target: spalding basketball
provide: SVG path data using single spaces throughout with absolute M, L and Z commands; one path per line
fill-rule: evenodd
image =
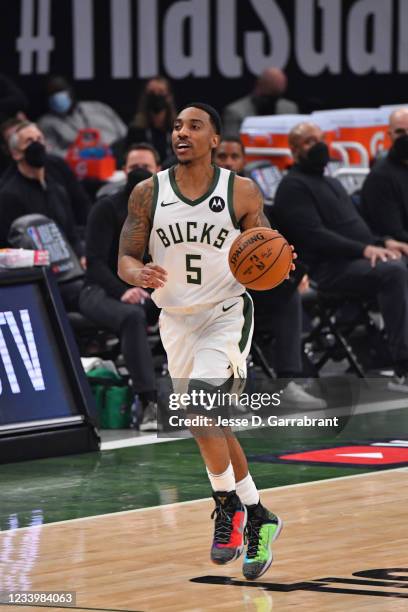
M 283 236 L 277 231 L 267 227 L 257 227 L 244 231 L 234 240 L 229 253 L 229 265 L 232 273 L 238 282 L 251 289 L 258 290 L 266 290 L 271 289 L 282 283 L 290 272 L 292 261 L 292 249 Z

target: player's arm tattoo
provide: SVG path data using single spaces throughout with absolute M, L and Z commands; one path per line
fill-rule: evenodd
M 244 230 L 256 227 L 271 227 L 268 219 L 264 213 L 264 202 L 262 194 L 259 188 L 254 181 L 250 181 L 246 191 L 245 197 L 249 207 L 246 213 L 240 221 L 241 228 Z
M 128 215 L 121 232 L 119 247 L 119 262 L 122 256 L 129 256 L 142 262 L 151 228 L 151 210 L 153 194 L 153 183 L 152 179 L 148 179 L 135 187 L 130 196 L 128 204 Z

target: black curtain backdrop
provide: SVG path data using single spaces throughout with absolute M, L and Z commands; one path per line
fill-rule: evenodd
M 62 74 L 72 80 L 78 97 L 103 101 L 111 105 L 128 121 L 134 112 L 138 96 L 145 79 L 159 72 L 170 77 L 179 106 L 192 99 L 206 101 L 221 110 L 228 103 L 250 91 L 257 74 L 267 65 L 276 64 L 286 71 L 289 81 L 287 96 L 298 102 L 302 112 L 325 108 L 377 106 L 384 104 L 408 102 L 406 87 L 408 68 L 408 0 L 1 0 L 2 16 L 0 23 L 1 57 L 0 71 L 14 79 L 28 95 L 31 103 L 31 115 L 34 119 L 45 110 L 44 83 L 49 73 Z

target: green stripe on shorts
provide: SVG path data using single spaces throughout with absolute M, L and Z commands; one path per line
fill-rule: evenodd
M 243 352 L 247 344 L 253 321 L 253 305 L 251 299 L 246 292 L 242 295 L 243 299 L 243 308 L 244 322 L 241 333 L 241 338 L 239 344 L 239 348 L 241 352 Z

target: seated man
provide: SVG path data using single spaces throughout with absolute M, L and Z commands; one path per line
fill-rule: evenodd
M 292 114 L 298 112 L 298 107 L 296 103 L 283 97 L 287 89 L 287 78 L 284 72 L 278 68 L 274 67 L 270 67 L 265 69 L 257 79 L 252 92 L 245 96 L 231 103 L 224 108 L 223 119 L 225 133 L 239 133 L 241 125 L 244 119 L 249 116 L 256 116 L 284 114 Z
M 222 139 L 216 151 L 214 161 L 219 166 L 233 171 L 240 176 L 244 176 L 245 158 L 245 150 L 239 136 L 229 136 L 225 135 Z
M 287 282 L 274 289 L 267 291 L 250 291 L 255 306 L 254 311 L 255 334 L 264 333 L 271 337 L 275 344 L 275 370 L 279 379 L 286 379 L 290 381 L 285 389 L 284 398 L 285 405 L 307 408 L 326 408 L 326 402 L 307 393 L 303 387 L 295 381 L 302 377 L 303 370 L 301 341 L 302 325 L 302 308 L 300 292 L 296 290 L 288 291 Z M 245 162 L 245 149 L 239 138 L 224 136 L 215 152 L 215 161 L 219 166 L 233 171 L 239 174 L 243 173 Z
M 391 236 L 398 240 L 408 242 L 408 108 L 401 108 L 396 110 L 390 115 L 389 124 L 389 134 L 392 142 L 392 146 L 386 157 L 375 164 L 364 183 L 362 191 L 362 211 L 372 230 L 377 233 Z
M 126 135 L 126 126 L 114 110 L 104 103 L 97 101 L 82 101 L 78 99 L 71 84 L 63 76 L 52 76 L 47 83 L 47 93 L 49 112 L 41 117 L 38 122 L 44 134 L 52 152 L 64 158 L 69 147 L 75 140 L 79 130 L 85 128 L 95 128 L 100 131 L 102 142 L 109 145 Z
M 10 173 L 10 167 L 14 168 L 14 164 L 11 155 L 8 144 L 10 138 L 12 134 L 23 121 L 15 116 L 4 121 L 0 125 L 0 189 L 5 178 L 7 179 Z
M 0 248 L 8 246 L 8 234 L 13 221 L 24 215 L 35 213 L 41 214 L 54 220 L 63 232 L 74 251 L 84 265 L 82 242 L 75 226 L 72 202 L 67 191 L 63 185 L 47 172 L 46 165 L 46 150 L 42 133 L 34 123 L 24 122 L 18 126 L 9 139 L 9 148 L 16 165 L 7 181 L 3 183 L 0 192 Z M 63 299 L 67 310 L 76 310 L 78 296 L 81 283 L 76 281 L 75 284 L 64 286 Z
M 129 196 L 134 186 L 142 180 L 151 176 L 151 172 L 143 168 L 145 150 L 135 145 L 126 153 L 124 170 L 128 178 L 126 186 L 117 193 L 101 198 L 92 209 L 88 221 L 86 239 L 87 271 L 86 275 L 87 281 L 80 297 L 80 308 L 82 313 L 92 321 L 118 334 L 120 338 L 122 352 L 131 377 L 139 413 L 143 414 L 140 431 L 157 430 L 157 403 L 156 384 L 153 360 L 147 337 L 147 318 L 157 318 L 158 311 L 150 298 L 150 294 L 138 287 L 131 287 L 118 278 L 116 273 L 120 232 L 127 215 L 127 205 Z M 150 151 L 153 161 L 155 155 Z
M 64 187 L 68 195 L 73 212 L 76 226 L 85 226 L 88 214 L 91 206 L 91 202 L 81 183 L 65 161 L 61 158 L 47 151 L 46 153 L 44 166 L 46 175 L 52 178 Z M 0 176 L 0 189 L 18 172 L 17 165 L 12 155 L 9 145 L 12 134 L 19 130 L 24 124 L 28 126 L 31 122 L 23 121 L 13 118 L 0 125 L 0 146 L 3 150 L 4 171 Z M 44 136 L 37 126 L 38 130 L 41 134 L 42 141 L 45 142 Z
M 280 231 L 295 245 L 301 261 L 309 267 L 310 276 L 315 279 L 321 289 L 342 294 L 377 297 L 380 309 L 384 319 L 390 350 L 394 360 L 396 377 L 392 387 L 406 392 L 408 388 L 408 273 L 406 263 L 400 255 L 408 253 L 408 245 L 395 240 L 376 237 L 359 214 L 355 206 L 338 180 L 324 175 L 324 169 L 329 159 L 328 147 L 324 142 L 323 132 L 314 123 L 301 123 L 294 127 L 289 135 L 289 143 L 295 163 L 278 187 L 273 212 Z
M 160 164 L 160 159 L 156 150 L 152 145 L 146 142 L 138 142 L 129 146 L 125 151 L 125 157 L 131 153 L 132 161 L 132 169 L 139 168 L 146 170 L 152 174 L 153 174 L 161 170 Z M 126 174 L 126 159 L 123 169 L 125 171 L 125 175 L 124 179 L 113 183 L 108 183 L 102 186 L 98 191 L 96 195 L 97 199 L 109 195 L 113 195 L 125 187 L 127 181 Z

